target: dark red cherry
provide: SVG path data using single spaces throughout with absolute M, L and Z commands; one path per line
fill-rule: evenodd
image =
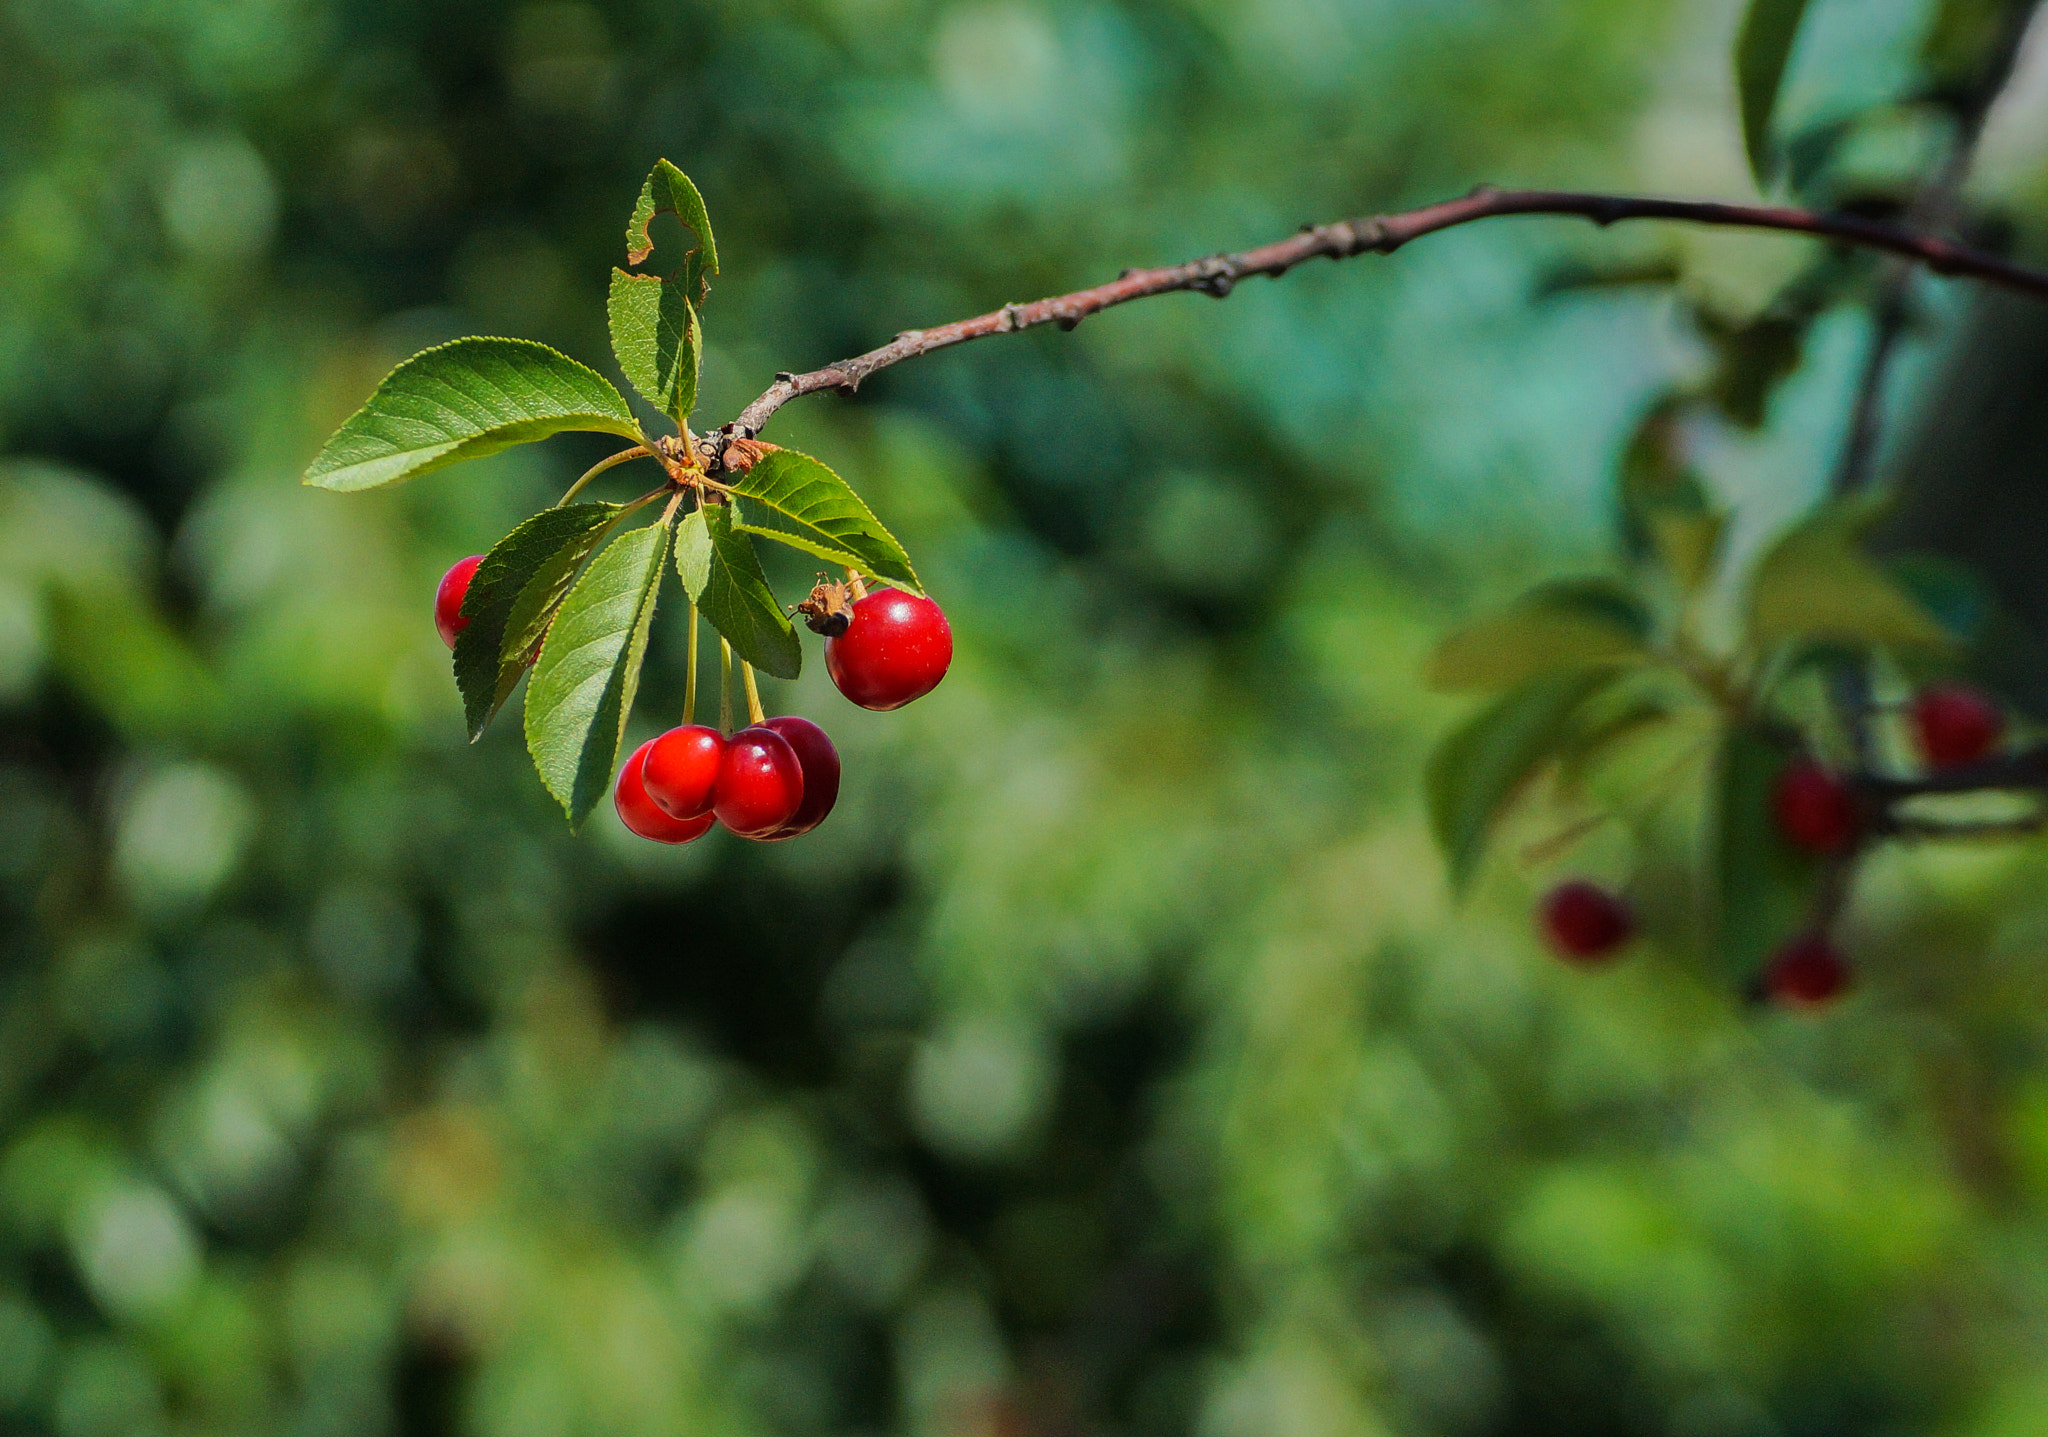
M 843 694 L 858 705 L 873 710 L 894 710 L 930 692 L 943 679 L 951 660 L 953 648 L 950 626 L 934 601 L 890 588 L 875 592 L 854 603 L 846 632 L 825 642 L 827 672 Z
M 786 715 L 768 719 L 765 726 L 776 731 L 787 741 L 798 759 L 803 779 L 803 797 L 798 809 L 786 823 L 764 837 L 764 841 L 780 841 L 807 833 L 822 823 L 834 807 L 840 786 L 841 766 L 836 750 L 829 738 L 818 725 L 800 716 Z
M 772 728 L 757 724 L 739 731 L 726 742 L 715 783 L 714 812 L 719 822 L 743 837 L 766 837 L 790 821 L 800 807 L 805 790 L 802 766 L 789 742 Z
M 1927 763 L 1936 769 L 1970 764 L 1992 752 L 2002 738 L 2005 725 L 2004 715 L 1991 697 L 1976 689 L 1958 684 L 1925 689 L 1914 698 L 1910 713 Z
M 442 578 L 437 589 L 435 601 L 435 622 L 440 635 L 451 649 L 455 646 L 457 636 L 471 621 L 461 613 L 462 604 L 475 571 L 485 556 L 475 555 L 459 560 Z
M 1782 833 L 1796 846 L 1817 853 L 1835 853 L 1845 848 L 1855 839 L 1858 823 L 1855 800 L 1844 780 L 1814 760 L 1802 757 L 1791 762 L 1780 775 L 1773 796 L 1774 813 Z
M 1773 955 L 1764 973 L 1764 988 L 1775 1001 L 1794 1006 L 1816 1006 L 1830 1001 L 1847 988 L 1851 975 L 1848 963 L 1822 933 L 1808 933 L 1791 940 Z
M 1588 881 L 1576 880 L 1560 884 L 1545 897 L 1540 908 L 1543 931 L 1560 956 L 1577 963 L 1599 963 L 1612 957 L 1635 934 L 1634 912 L 1622 898 Z
M 643 777 L 643 767 L 648 754 L 656 740 L 651 740 L 636 749 L 621 768 L 615 787 L 615 806 L 621 820 L 628 829 L 639 836 L 670 844 L 683 844 L 700 837 L 712 827 L 713 819 L 709 814 L 690 820 L 677 819 L 662 810 L 646 792 Z
M 644 768 L 644 782 L 648 796 L 665 812 L 678 819 L 695 819 L 713 811 L 714 789 L 726 740 L 716 728 L 693 724 L 673 728 L 648 743 Z

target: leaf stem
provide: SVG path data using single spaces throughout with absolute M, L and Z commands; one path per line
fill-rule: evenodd
M 566 506 L 596 477 L 609 469 L 636 458 L 651 456 L 652 451 L 646 447 L 637 445 L 612 455 L 594 465 L 572 484 L 557 503 L 556 507 Z
M 732 652 L 729 642 L 722 634 L 720 640 L 721 662 L 720 687 L 720 731 L 730 734 L 733 730 L 733 715 L 731 699 Z
M 698 683 L 699 659 L 699 614 L 697 605 L 693 599 L 689 604 L 689 621 L 687 647 L 687 673 L 683 717 L 682 721 L 685 727 L 694 723 Z
M 766 715 L 759 696 L 754 669 L 750 662 L 742 659 L 740 666 L 745 692 L 750 723 L 757 725 L 765 722 Z

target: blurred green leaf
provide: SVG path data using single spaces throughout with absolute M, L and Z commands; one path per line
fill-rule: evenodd
M 380 383 L 366 404 L 332 436 L 305 473 L 306 484 L 343 492 L 371 488 L 570 430 L 598 431 L 638 439 L 640 433 L 625 399 L 602 375 L 544 345 L 514 338 L 465 338 L 422 352 L 405 361 Z
M 631 275 L 614 268 L 608 299 L 608 319 L 613 349 L 626 379 L 645 397 L 682 427 L 695 404 L 701 363 L 702 336 L 698 320 L 685 291 L 686 285 L 668 283 L 656 275 Z
M 1506 688 L 1546 673 L 1589 665 L 1634 663 L 1651 657 L 1647 644 L 1652 624 L 1650 613 L 1626 587 L 1609 579 L 1590 578 L 1546 583 L 1521 598 L 1506 611 L 1469 626 L 1443 641 L 1433 653 L 1428 670 L 1429 683 L 1441 690 Z
M 1894 580 L 1959 644 L 1973 644 L 1981 637 L 1997 612 L 1997 601 L 1983 578 L 1967 565 L 1941 554 L 1915 553 L 1892 557 L 1886 566 Z
M 701 306 L 708 291 L 707 278 L 719 272 L 715 241 L 704 202 L 692 181 L 666 159 L 659 160 L 645 182 L 629 222 L 627 233 L 627 262 L 636 267 L 645 262 L 655 247 L 648 226 L 657 213 L 672 213 L 695 234 L 699 244 L 689 252 L 684 264 L 684 293 L 693 306 Z
M 469 623 L 458 636 L 453 655 L 454 676 L 463 698 L 470 737 L 477 740 L 527 671 L 530 660 L 578 566 L 602 541 L 625 508 L 618 504 L 590 503 L 547 509 L 521 524 L 489 551 L 473 575 L 461 609 Z
M 621 535 L 590 564 L 563 601 L 537 661 L 525 711 L 527 745 L 544 784 L 562 805 L 576 827 L 606 793 L 638 682 L 670 534 L 667 524 L 655 524 Z
M 801 670 L 802 648 L 786 614 L 776 603 L 749 538 L 736 527 L 732 504 L 713 504 L 691 512 L 680 524 L 676 547 L 676 566 L 691 596 L 712 626 L 730 642 L 735 652 L 756 667 L 781 679 L 795 679 Z
M 1476 869 L 1492 826 L 1539 765 L 1559 752 L 1573 735 L 1581 706 L 1615 678 L 1612 668 L 1591 668 L 1530 678 L 1444 738 L 1430 758 L 1426 776 L 1426 792 L 1434 834 L 1448 857 L 1453 888 L 1462 890 Z
M 819 460 L 783 448 L 767 454 L 732 484 L 733 493 L 752 501 L 736 523 L 741 532 L 756 534 L 921 593 L 917 577 L 902 547 L 843 479 Z
M 1772 171 L 1768 137 L 1781 86 L 1807 5 L 1807 0 L 1750 0 L 1736 42 L 1735 67 L 1743 134 L 1751 169 L 1760 185 L 1768 185 Z
M 1654 512 L 1647 517 L 1647 525 L 1656 550 L 1664 566 L 1681 588 L 1688 593 L 1698 590 L 1714 574 L 1726 529 L 1726 515 L 1718 512 L 1684 513 L 1666 510 Z
M 1873 515 L 1868 505 L 1828 504 L 1783 535 L 1761 558 L 1750 580 L 1748 596 L 1748 640 L 1760 650 L 1790 639 L 1904 646 L 1937 646 L 1949 643 L 1949 636 L 1924 607 L 1861 547 L 1860 537 Z
M 1717 933 L 1721 954 L 1731 976 L 1744 985 L 1760 971 L 1771 952 L 1806 923 L 1820 860 L 1786 841 L 1775 820 L 1774 795 L 1778 778 L 1793 756 L 1783 744 L 1749 726 L 1734 726 L 1725 735 L 1717 765 L 1713 818 Z

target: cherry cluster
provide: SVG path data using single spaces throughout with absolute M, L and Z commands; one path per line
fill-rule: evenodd
M 1850 779 L 1811 756 L 1801 756 L 1783 768 L 1772 794 L 1772 820 L 1791 845 L 1811 854 L 1839 858 L 1851 854 L 1870 832 L 1869 815 Z M 1638 931 L 1634 909 L 1623 896 L 1585 880 L 1569 880 L 1552 889 L 1538 905 L 1539 925 L 1553 949 L 1566 961 L 1588 967 L 1616 958 Z M 1970 687 L 1943 684 L 1920 691 L 1909 706 L 1908 716 L 1926 766 L 1937 771 L 1973 763 L 1993 753 L 2005 735 L 2005 716 L 1990 696 Z M 1788 1006 L 1810 1007 L 1824 1004 L 1844 993 L 1853 978 L 1850 962 L 1819 925 L 1791 938 L 1771 955 L 1760 978 L 1763 995 Z
M 623 763 L 614 788 L 615 807 L 626 828 L 644 838 L 675 845 L 692 842 L 720 823 L 740 837 L 768 843 L 798 837 L 822 824 L 836 803 L 842 770 L 835 746 L 818 724 L 790 714 L 762 720 L 729 735 L 705 724 L 685 723 L 641 744 Z M 925 597 L 886 588 L 848 602 L 842 586 L 824 585 L 800 608 L 811 628 L 825 636 L 825 666 L 838 689 L 861 708 L 895 710 L 930 692 L 943 679 L 952 658 L 952 632 L 938 604 Z M 461 614 L 462 601 L 482 556 L 471 556 L 455 564 L 442 579 L 435 600 L 436 627 L 451 648 L 469 620 Z

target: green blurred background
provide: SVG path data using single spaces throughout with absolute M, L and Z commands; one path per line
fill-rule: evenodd
M 1464 706 L 1424 690 L 1420 662 L 1442 629 L 1537 577 L 1612 566 L 1615 459 L 1647 403 L 1709 362 L 1685 306 L 1754 319 L 1815 252 L 1794 240 L 1505 221 L 1210 300 L 1184 295 L 931 358 L 785 410 L 768 433 L 840 468 L 916 555 L 960 645 L 946 685 L 901 714 L 856 711 L 811 666 L 767 699 L 825 724 L 848 764 L 839 812 L 799 845 L 641 844 L 605 812 L 572 839 L 506 722 L 471 749 L 428 608 L 437 575 L 547 501 L 606 445 L 568 437 L 368 496 L 301 489 L 305 461 L 397 358 L 464 332 L 522 334 L 609 369 L 602 296 L 638 182 L 665 155 L 703 188 L 726 266 L 707 311 L 705 422 L 720 423 L 769 381 L 919 326 L 1488 181 L 1750 196 L 1729 76 L 1731 0 L 6 0 L 0 7 L 0 1431 L 39 1434 L 909 1434 L 924 1437 L 2048 1432 L 2048 843 L 1885 852 L 1865 872 L 1846 930 L 1863 988 L 1823 1017 L 1758 1013 L 1693 963 L 1650 947 L 1597 976 L 1565 972 L 1529 932 L 1531 894 L 1558 871 L 1619 879 L 1629 855 L 1592 841 L 1562 865 L 1505 847 L 1469 901 L 1453 905 L 1421 816 L 1420 759 Z M 1888 441 L 1953 548 L 2003 546 L 1998 579 L 2022 608 L 2048 571 L 1996 495 L 2039 490 L 2044 407 L 1985 398 L 1985 380 L 2048 375 L 2041 318 L 1927 280 L 1895 388 L 1899 412 L 1952 419 L 1972 393 L 2007 432 Z M 1825 486 L 1871 326 L 1864 306 L 1824 313 L 1759 428 L 1717 430 L 1700 458 L 1749 550 Z M 1817 0 L 1784 100 L 1797 124 L 1877 113 L 1927 87 L 1933 27 L 1998 5 Z M 1970 195 L 2023 244 L 2048 206 L 2048 54 L 1994 110 Z M 636 717 L 636 742 L 681 703 L 674 589 Z M 1620 257 L 1670 266 L 1670 286 L 1560 286 L 1556 276 Z M 1858 162 L 1903 173 L 1925 156 L 1909 123 Z

